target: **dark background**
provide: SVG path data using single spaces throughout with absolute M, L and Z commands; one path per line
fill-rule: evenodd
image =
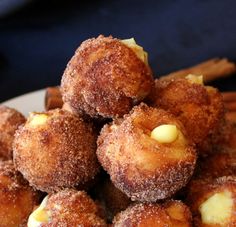
M 86 0 L 69 1 L 64 0 L 42 1 L 32 1 L 16 11 L 0 16 L 0 102 L 21 94 L 48 86 L 59 84 L 62 75 L 67 63 L 75 50 L 83 40 L 103 34 L 121 38 L 135 37 L 136 41 L 148 51 L 150 63 L 156 76 L 194 64 L 212 57 L 226 57 L 236 62 L 236 0 L 230 0 L 168 0 L 164 1 L 152 0 L 148 1 L 132 0 Z M 222 90 L 236 90 L 236 76 L 213 83 Z

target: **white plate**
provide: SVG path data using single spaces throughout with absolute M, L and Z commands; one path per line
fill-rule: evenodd
M 40 90 L 28 93 L 17 97 L 6 101 L 1 104 L 6 106 L 14 108 L 26 116 L 28 116 L 28 113 L 31 112 L 35 111 L 36 112 L 43 111 L 44 109 L 44 105 L 45 89 L 41 89 L 43 90 Z

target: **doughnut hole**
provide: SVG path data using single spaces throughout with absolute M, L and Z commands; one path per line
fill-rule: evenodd
M 71 189 L 66 189 L 54 194 L 52 194 L 45 198 L 41 205 L 31 214 L 28 223 L 28 227 L 34 227 L 39 226 L 43 227 L 56 226 L 99 226 L 103 227 L 107 226 L 105 222 L 99 215 L 99 209 L 92 199 L 83 191 L 78 191 Z
M 13 163 L 9 160 L 10 161 L 0 161 L 0 213 L 1 227 L 9 227 L 22 226 L 26 224 L 28 217 L 33 210 L 34 206 L 38 204 L 40 197 L 40 193 L 34 190 L 22 176 L 14 167 Z
M 4 106 L 0 106 L 0 155 L 1 159 L 5 160 L 12 159 L 12 146 L 15 132 L 19 126 L 25 122 L 25 117 L 20 113 L 14 109 Z
M 99 37 L 86 40 L 81 45 L 76 51 L 74 55 L 68 64 L 62 77 L 61 86 L 62 95 L 64 103 L 68 103 L 76 112 L 89 115 L 92 117 L 98 117 L 113 118 L 118 116 L 122 116 L 130 111 L 134 105 L 140 102 L 149 94 L 154 83 L 151 70 L 146 61 L 147 58 L 140 59 L 140 53 L 143 57 L 145 55 L 140 48 L 137 49 L 137 45 L 133 43 L 131 46 L 126 42 L 110 37 L 112 36 L 106 37 L 100 35 Z M 139 50 L 138 55 L 136 50 Z
M 145 104 L 141 104 L 132 110 L 130 114 L 126 115 L 123 120 L 119 120 L 105 126 L 102 130 L 98 140 L 97 156 L 104 169 L 108 172 L 114 185 L 134 201 L 153 202 L 160 199 L 164 199 L 171 196 L 182 187 L 185 186 L 192 174 L 196 163 L 196 153 L 194 147 L 186 137 L 184 128 L 180 121 L 166 111 L 149 107 Z M 161 143 L 151 137 L 151 133 L 156 127 L 167 124 L 176 125 L 178 136 L 172 143 Z
M 85 122 L 81 117 L 76 116 L 65 110 L 54 109 L 50 111 L 42 113 L 32 113 L 29 117 L 25 125 L 18 129 L 14 143 L 14 160 L 16 167 L 30 183 L 32 185 L 38 189 L 50 193 L 66 188 L 73 188 L 85 185 L 94 179 L 100 168 L 96 156 L 96 133 L 94 133 L 92 125 Z

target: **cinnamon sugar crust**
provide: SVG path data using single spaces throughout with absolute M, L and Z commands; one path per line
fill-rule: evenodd
M 73 226 L 96 227 L 106 227 L 107 225 L 105 221 L 100 217 L 99 210 L 98 206 L 94 202 L 84 191 L 78 191 L 71 189 L 66 189 L 55 194 L 50 195 L 47 202 L 45 209 L 49 214 L 49 221 L 40 225 L 43 227 L 66 227 Z
M 25 122 L 26 120 L 24 116 L 16 110 L 5 106 L 0 106 L 0 155 L 2 159 L 12 159 L 12 146 L 15 132 L 19 126 Z
M 37 205 L 39 201 L 40 194 L 31 187 L 30 187 L 28 183 L 18 171 L 14 167 L 13 163 L 10 159 L 9 161 L 0 161 L 0 217 L 1 223 L 0 221 L 2 227 L 9 227 L 22 226 L 26 225 L 27 220 L 35 205 Z
M 163 204 L 151 203 L 138 203 L 130 206 L 124 211 L 120 213 L 114 218 L 113 222 L 113 226 L 116 227 L 128 226 L 133 227 L 137 226 L 142 227 L 148 226 L 151 227 L 159 226 L 162 227 L 168 226 L 173 227 L 191 227 L 192 217 L 191 213 L 188 207 L 183 203 L 179 201 L 171 200 Z
M 101 35 L 96 38 L 88 39 L 81 44 L 68 64 L 62 78 L 61 85 L 61 90 L 64 103 L 69 103 L 72 107 L 72 108 L 81 113 L 85 113 L 93 117 L 97 117 L 99 116 L 111 118 L 124 115 L 130 111 L 133 106 L 145 98 L 150 92 L 153 81 L 151 69 L 141 60 L 138 57 L 132 49 L 128 47 L 119 40 L 111 37 L 112 36 L 106 37 Z
M 190 138 L 194 143 L 199 144 L 203 142 L 206 137 L 219 127 L 222 117 L 223 119 L 224 109 L 222 97 L 218 90 L 212 87 L 208 87 L 203 85 L 189 82 L 189 80 L 184 78 L 179 79 L 167 80 L 155 80 L 155 87 L 152 92 L 149 98 L 150 105 L 170 111 L 173 114 L 182 122 L 186 129 L 187 133 Z
M 174 117 L 166 111 L 149 107 L 143 103 L 133 109 L 130 114 L 124 116 L 125 119 L 116 121 L 113 124 L 107 125 L 103 128 L 97 142 L 98 146 L 97 153 L 98 158 L 103 167 L 109 174 L 114 185 L 135 201 L 149 202 L 153 202 L 160 199 L 168 198 L 181 188 L 186 185 L 193 172 L 196 161 L 196 155 L 194 147 L 185 137 L 185 131 L 181 123 Z M 177 140 L 169 144 L 165 144 L 159 143 L 150 137 L 150 133 L 152 129 L 159 125 L 168 123 L 175 124 L 180 131 L 179 135 Z
M 30 183 L 30 184 L 38 189 L 49 193 L 60 190 L 64 188 L 78 187 L 81 185 L 86 185 L 87 182 L 93 179 L 100 169 L 96 156 L 96 135 L 93 131 L 93 127 L 89 124 L 85 122 L 81 118 L 63 110 L 57 109 L 42 113 L 37 113 L 36 116 L 41 114 L 46 116 L 46 122 L 41 125 L 32 126 L 31 123 L 33 118 L 29 118 L 25 125 L 18 129 L 14 143 L 14 160 L 16 167 Z

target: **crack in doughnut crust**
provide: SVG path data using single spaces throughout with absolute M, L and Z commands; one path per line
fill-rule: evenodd
M 210 134 L 219 126 L 223 117 L 224 111 L 223 101 L 220 92 L 216 89 L 212 87 L 204 86 L 200 84 L 195 83 L 191 83 L 188 79 L 182 78 L 181 79 L 167 80 L 163 80 L 165 79 L 155 81 L 155 87 L 151 93 L 149 97 L 151 105 L 170 111 L 173 114 L 183 123 L 186 129 L 187 133 L 194 143 L 199 144 Z
M 120 213 L 114 218 L 113 223 L 113 227 L 121 227 L 125 226 L 134 227 L 138 226 L 139 227 L 146 227 L 144 226 L 152 227 L 167 227 L 165 226 L 172 227 L 192 227 L 192 216 L 190 211 L 188 207 L 180 201 L 171 200 L 164 203 L 165 204 L 145 203 L 144 204 L 138 203 L 130 206 L 124 211 Z
M 235 214 L 236 210 L 236 180 L 235 176 L 225 176 L 214 179 L 208 178 L 200 179 L 196 179 L 191 181 L 188 187 L 188 193 L 186 201 L 190 208 L 192 212 L 195 226 L 204 227 L 208 227 L 227 226 L 232 227 L 236 225 L 236 218 Z
M 129 112 L 134 104 L 144 99 L 149 93 L 154 82 L 151 70 L 142 60 L 140 60 L 133 50 L 124 44 L 120 40 L 110 37 L 112 36 L 106 37 L 100 35 L 99 37 L 86 40 L 81 45 L 76 51 L 74 55 L 68 64 L 61 81 L 61 89 L 64 103 L 67 103 L 73 107 L 73 109 L 81 113 L 85 113 L 93 117 L 101 116 L 110 118 L 123 115 Z
M 98 146 L 97 153 L 98 158 L 103 167 L 109 174 L 114 185 L 130 197 L 133 201 L 153 202 L 159 199 L 164 199 L 171 196 L 181 188 L 186 185 L 194 170 L 196 161 L 196 153 L 193 145 L 188 142 L 185 135 L 185 131 L 181 123 L 173 116 L 169 113 L 163 110 L 149 107 L 143 103 L 138 106 L 134 107 L 130 114 L 124 116 L 124 120 L 119 119 L 112 124 L 105 126 L 102 130 L 97 142 Z M 178 137 L 173 143 L 160 143 L 150 137 L 150 133 L 156 127 L 163 124 L 174 124 L 178 129 Z
M 25 226 L 28 218 L 34 207 L 34 206 L 38 204 L 40 194 L 30 187 L 28 183 L 22 176 L 14 167 L 13 163 L 10 159 L 9 161 L 0 161 L 0 223 L 1 227 L 6 227 Z
M 4 106 L 0 106 L 0 156 L 4 159 L 12 159 L 12 146 L 14 138 L 15 131 L 16 131 L 18 127 L 26 121 L 25 117 L 20 113 L 14 109 Z
M 46 213 L 46 218 L 40 224 L 41 227 L 69 227 L 74 226 L 95 227 L 106 227 L 107 225 L 100 215 L 99 207 L 95 203 L 87 194 L 86 192 L 82 191 L 78 191 L 71 189 L 66 189 L 54 194 L 49 195 L 41 212 Z M 32 213 L 31 217 L 35 217 L 37 222 L 37 214 Z
M 93 179 L 98 172 L 100 167 L 96 157 L 96 136 L 91 125 L 85 122 L 81 118 L 63 110 L 56 109 L 42 113 L 35 113 L 30 116 L 25 124 L 17 130 L 14 145 L 14 161 L 18 170 L 19 170 L 30 183 L 33 186 L 40 190 L 50 193 L 68 187 L 74 187 L 82 185 L 86 185 L 87 182 Z

